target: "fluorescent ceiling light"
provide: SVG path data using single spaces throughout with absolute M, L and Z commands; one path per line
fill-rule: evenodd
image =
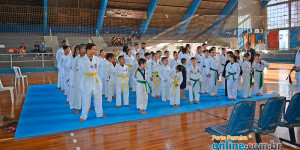
M 171 43 L 161 43 L 155 46 L 159 47 L 163 47 L 170 44 Z
M 182 42 L 184 40 L 178 40 L 178 42 Z

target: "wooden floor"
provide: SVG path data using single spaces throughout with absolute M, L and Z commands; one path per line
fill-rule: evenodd
M 88 149 L 163 149 L 189 149 L 206 150 L 210 149 L 213 143 L 210 139 L 210 135 L 204 131 L 206 127 L 222 124 L 226 124 L 232 111 L 233 106 L 222 107 L 166 116 L 147 119 L 127 122 L 108 125 L 77 130 L 29 138 L 14 140 L 14 133 L 7 133 L 4 131 L 0 131 L 0 149 L 10 149 L 15 150 L 22 149 L 54 149 L 58 150 L 69 149 L 79 149 L 83 150 Z M 265 76 L 264 93 L 278 92 L 280 95 L 285 96 L 289 99 L 289 83 L 285 80 L 293 64 L 277 63 L 271 63 L 269 68 L 266 72 Z M 9 91 L 5 91 L 1 92 L 0 101 L 0 127 L 9 121 L 3 122 L 2 119 L 5 115 L 14 118 L 14 121 L 18 121 L 26 94 L 26 89 L 21 88 L 16 91 L 15 104 L 11 104 Z M 42 73 L 25 73 L 28 77 L 29 85 L 52 84 L 57 83 L 57 72 L 44 72 Z M 262 136 L 263 142 L 270 143 L 270 139 L 279 142 L 278 137 L 289 138 L 288 129 L 278 127 L 274 134 Z M 14 86 L 14 74 L 1 74 L 0 77 L 4 86 Z M 255 143 L 254 134 L 250 134 L 250 139 L 244 143 Z M 300 129 L 296 128 L 296 137 L 300 144 Z M 282 144 L 281 149 L 297 149 Z M 256 106 L 266 102 L 264 101 L 259 101 Z M 257 119 L 259 115 L 257 111 L 256 115 Z

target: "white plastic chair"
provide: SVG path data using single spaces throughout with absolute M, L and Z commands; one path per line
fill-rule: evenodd
M 14 92 L 13 91 L 14 87 L 3 87 L 1 80 L 0 81 L 0 91 L 3 91 L 10 90 L 11 98 L 12 103 L 14 103 Z
M 22 80 L 23 86 L 24 88 L 24 78 L 26 78 L 27 84 L 28 87 L 28 80 L 27 75 L 22 75 L 21 71 L 19 67 L 13 67 L 15 74 L 15 86 L 16 88 L 16 84 L 17 82 L 16 82 L 18 78 L 18 84 L 19 86 L 20 84 L 20 77 Z

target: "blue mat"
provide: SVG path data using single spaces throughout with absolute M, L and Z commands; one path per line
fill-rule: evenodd
M 215 98 L 211 97 L 207 94 L 200 97 L 200 104 L 189 105 L 189 100 L 181 100 L 181 104 L 180 107 L 176 108 L 171 107 L 169 102 L 165 103 L 159 99 L 149 98 L 148 106 L 146 115 L 141 115 L 136 108 L 136 93 L 130 93 L 130 103 L 133 107 L 126 107 L 122 106 L 120 109 L 116 109 L 115 99 L 112 103 L 106 103 L 105 97 L 103 100 L 103 105 L 104 113 L 108 118 L 104 119 L 100 118 L 96 118 L 95 111 L 89 113 L 88 119 L 81 123 L 78 121 L 80 118 L 80 114 L 75 115 L 73 110 L 69 110 L 69 105 L 65 103 L 66 98 L 60 90 L 56 90 L 56 84 L 50 84 L 48 85 L 41 85 L 29 86 L 29 87 L 24 104 L 19 120 L 18 126 L 15 135 L 15 139 L 47 134 L 92 127 L 116 123 L 156 117 L 169 115 L 193 111 L 224 106 L 233 105 L 239 101 L 245 100 L 246 99 L 241 99 L 241 92 L 238 93 L 238 101 L 230 101 L 224 94 L 225 90 L 219 89 L 218 94 L 221 96 Z M 260 97 L 256 96 L 250 99 L 255 100 L 264 100 L 275 96 L 273 95 L 263 94 L 265 95 Z M 186 93 L 187 97 L 188 93 Z

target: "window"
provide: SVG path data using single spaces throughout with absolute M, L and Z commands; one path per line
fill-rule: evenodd
M 269 5 L 275 4 L 283 2 L 287 2 L 289 0 L 270 0 L 268 4 Z
M 291 27 L 299 27 L 300 25 L 300 1 L 294 1 L 296 2 L 292 2 L 291 5 Z
M 287 3 L 283 3 L 285 4 L 281 4 L 267 7 L 267 15 L 268 29 L 286 28 L 289 27 L 289 7 Z M 281 0 L 277 0 L 279 1 Z

